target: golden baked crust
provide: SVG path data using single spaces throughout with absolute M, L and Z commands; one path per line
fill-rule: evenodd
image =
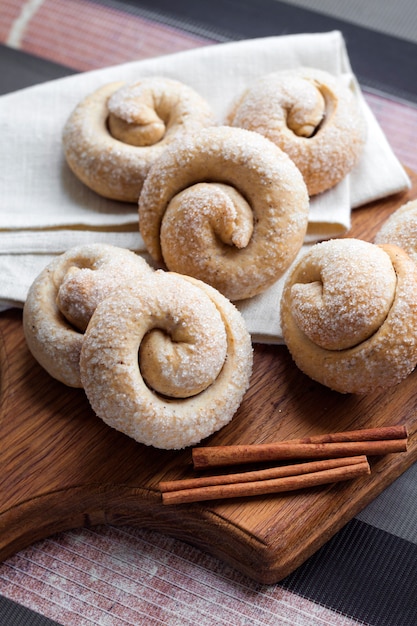
M 152 167 L 145 181 L 139 200 L 139 229 L 149 253 L 158 262 L 163 261 L 169 270 L 195 277 L 211 285 L 233 301 L 251 297 L 262 292 L 282 276 L 300 250 L 307 229 L 309 206 L 307 189 L 300 173 L 289 157 L 271 142 L 257 133 L 242 129 L 227 127 L 214 127 L 204 129 L 170 146 Z
M 311 378 L 339 392 L 361 394 L 383 389 L 397 384 L 413 371 L 417 362 L 417 266 L 401 248 L 389 245 L 378 246 L 356 239 L 339 239 L 316 244 L 297 262 L 287 278 L 281 300 L 281 320 L 284 340 L 297 366 Z
M 111 297 L 102 302 L 95 311 L 88 326 L 82 348 L 80 361 L 81 377 L 86 394 L 95 413 L 110 426 L 144 444 L 164 449 L 178 449 L 195 444 L 227 424 L 235 414 L 249 385 L 252 368 L 252 347 L 250 337 L 240 313 L 227 299 L 214 289 L 194 279 L 159 270 L 154 273 L 149 284 L 125 292 L 122 297 Z
M 76 176 L 87 186 L 103 197 L 126 202 L 137 202 L 144 179 L 151 165 L 172 141 L 188 132 L 194 132 L 202 127 L 214 124 L 214 116 L 207 102 L 191 88 L 178 81 L 160 77 L 142 78 L 132 85 L 119 82 L 104 85 L 79 103 L 65 124 L 63 135 L 63 145 L 67 163 Z
M 144 260 L 132 251 L 104 244 L 91 244 L 72 248 L 52 261 L 31 284 L 23 311 L 23 328 L 27 344 L 34 357 L 51 376 L 71 387 L 81 387 L 79 368 L 79 358 L 85 330 L 91 316 L 99 302 L 109 295 L 116 292 L 123 286 L 136 284 L 152 274 L 153 270 Z
M 391 244 L 396 245 L 406 251 L 409 256 L 417 263 L 417 200 L 413 200 L 406 203 L 399 208 L 383 223 L 374 240 L 376 244 Z
M 263 76 L 240 97 L 230 113 L 227 120 L 231 125 L 255 131 L 270 139 L 290 156 L 302 173 L 310 195 L 315 195 L 332 187 L 342 180 L 355 166 L 362 153 L 366 137 L 366 126 L 361 112 L 352 92 L 328 72 L 311 68 L 299 68 L 276 72 Z

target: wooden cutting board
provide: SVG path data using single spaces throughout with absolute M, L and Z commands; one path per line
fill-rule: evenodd
M 154 529 L 198 546 L 262 583 L 274 583 L 291 573 L 417 459 L 417 371 L 396 387 L 384 393 L 360 397 L 338 394 L 310 380 L 296 368 L 284 346 L 255 346 L 254 370 L 251 385 L 237 414 L 230 424 L 205 442 L 211 445 L 266 442 L 330 432 L 405 423 L 409 430 L 410 440 L 408 452 L 371 459 L 371 475 L 351 481 L 284 494 L 174 506 L 163 506 L 157 489 L 158 481 L 192 476 L 191 451 L 161 451 L 141 445 L 108 427 L 94 415 L 82 390 L 70 389 L 52 379 L 35 361 L 27 350 L 22 331 L 20 310 L 14 310 L 0 314 L 0 427 L 2 446 L 0 480 L 0 559 L 5 559 L 33 542 L 65 529 L 101 524 L 127 524 Z M 389 214 L 409 199 L 417 197 L 417 175 L 411 172 L 412 190 L 354 211 L 352 229 L 348 235 L 370 240 Z

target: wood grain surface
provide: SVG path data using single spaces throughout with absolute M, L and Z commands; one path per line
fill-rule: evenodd
M 15 309 L 0 314 L 0 424 L 2 445 L 0 480 L 0 559 L 4 559 L 35 541 L 66 529 L 105 523 L 136 525 L 157 530 L 198 546 L 262 583 L 273 583 L 282 579 L 302 563 L 417 459 L 417 371 L 396 387 L 382 393 L 364 396 L 340 395 L 310 380 L 296 368 L 284 346 L 255 345 L 254 369 L 250 387 L 237 414 L 230 424 L 204 442 L 208 445 L 269 442 L 330 432 L 405 423 L 409 432 L 408 452 L 370 458 L 371 474 L 354 480 L 290 493 L 172 506 L 162 506 L 158 481 L 192 477 L 191 451 L 162 451 L 140 445 L 107 426 L 94 415 L 82 390 L 68 388 L 49 377 L 28 352 L 23 335 L 20 311 Z M 354 211 L 350 235 L 372 241 L 374 234 L 389 214 L 409 199 L 417 197 L 417 175 L 410 171 L 412 190 Z

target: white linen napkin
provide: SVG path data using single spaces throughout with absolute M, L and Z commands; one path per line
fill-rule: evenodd
M 208 46 L 188 51 L 88 72 L 53 81 L 5 95 L 0 98 L 0 124 L 2 141 L 0 154 L 0 307 L 23 306 L 27 291 L 32 281 L 53 256 L 84 242 L 101 241 L 130 248 L 146 256 L 146 251 L 138 230 L 137 206 L 107 200 L 95 194 L 76 179 L 65 163 L 61 141 L 63 125 L 78 102 L 101 85 L 116 80 L 131 82 L 141 77 L 161 75 L 179 80 L 193 87 L 211 104 L 219 123 L 223 122 L 234 99 L 259 76 L 270 72 L 302 65 L 320 68 L 340 77 L 350 83 L 362 106 L 368 122 L 368 138 L 363 157 L 353 173 L 335 188 L 312 199 L 306 244 L 344 234 L 349 230 L 351 209 L 405 189 L 410 185 L 407 175 L 390 148 L 380 127 L 363 98 L 351 68 L 342 34 L 336 30 L 328 33 L 304 34 L 263 38 Z M 282 279 L 263 295 L 239 304 L 254 341 L 282 342 L 279 320 L 279 298 L 282 286 Z

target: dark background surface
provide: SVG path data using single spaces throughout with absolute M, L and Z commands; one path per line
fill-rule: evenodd
M 126 0 L 119 2 L 102 0 L 96 4 L 114 6 L 133 14 L 148 14 L 155 19 L 194 33 L 202 33 L 216 41 L 222 41 L 308 32 L 323 32 L 340 29 L 344 36 L 353 70 L 362 85 L 417 104 L 417 45 L 411 42 L 318 13 L 273 0 L 178 0 L 154 0 L 148 1 Z M 0 50 L 0 93 L 5 93 L 27 86 L 69 74 L 75 71 L 3 46 Z

